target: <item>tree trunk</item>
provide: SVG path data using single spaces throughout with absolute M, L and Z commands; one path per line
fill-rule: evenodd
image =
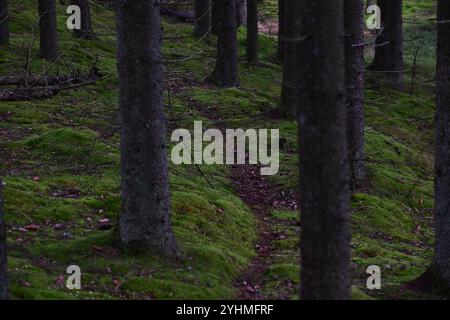
M 436 93 L 436 169 L 435 192 L 435 231 L 436 235 L 435 252 L 432 269 L 435 280 L 435 285 L 444 290 L 450 293 L 450 37 L 450 2 L 447 0 L 439 0 L 438 5 L 437 30 L 438 28 L 437 41 L 437 70 Z
M 298 71 L 296 67 L 296 63 L 298 59 L 298 45 L 295 41 L 300 35 L 298 4 L 296 1 L 288 1 L 284 4 L 285 10 L 284 16 L 285 22 L 284 20 L 283 51 L 284 49 L 283 58 L 283 79 L 281 97 L 281 114 L 285 116 L 291 116 L 295 115 L 298 104 L 298 91 L 296 86 L 296 82 L 298 79 Z
M 117 16 L 118 44 L 118 68 L 120 83 L 121 157 L 121 191 L 122 201 L 119 222 L 119 234 L 122 246 L 134 250 L 152 249 L 167 255 L 171 255 L 177 253 L 177 244 L 172 231 L 170 206 L 167 151 L 165 136 L 166 129 L 162 98 L 163 94 L 162 90 L 163 78 L 161 46 L 162 36 L 159 11 L 159 1 L 128 0 L 118 7 Z
M 402 0 L 379 0 L 378 4 L 381 10 L 382 30 L 376 39 L 375 57 L 372 65 L 369 69 L 381 72 L 388 83 L 398 89 L 402 89 L 403 79 L 403 45 L 402 10 Z
M 95 39 L 93 32 L 91 20 L 91 16 L 90 9 L 89 0 L 71 0 L 72 5 L 76 5 L 80 7 L 81 13 L 81 30 L 77 30 L 77 29 L 74 30 L 74 34 L 79 38 L 86 39 L 91 39 L 89 40 Z
M 213 35 L 217 35 L 219 33 L 218 32 L 220 21 L 221 12 L 220 11 L 219 0 L 211 0 L 211 32 Z
M 209 44 L 211 35 L 211 7 L 210 9 L 211 1 L 209 0 L 195 0 L 195 23 L 194 34 L 198 37 L 204 38 Z
M 297 43 L 298 57 L 298 73 L 302 75 L 298 82 L 299 99 L 298 107 L 300 170 L 301 223 L 302 227 L 301 246 L 301 298 L 306 300 L 319 299 L 349 299 L 351 288 L 351 258 L 350 243 L 351 237 L 349 226 L 348 158 L 346 132 L 345 77 L 345 62 L 343 16 L 343 1 L 321 1 L 299 0 L 299 8 L 300 30 L 303 36 Z
M 289 5 L 291 1 L 287 0 L 278 0 L 278 30 L 277 53 L 277 57 L 279 61 L 283 61 L 284 60 L 285 52 L 286 52 L 285 47 L 285 37 L 286 39 L 285 31 L 288 18 L 286 16 L 287 10 L 285 9 L 287 5 Z
M 5 226 L 3 210 L 2 186 L 2 182 L 0 178 L 0 300 L 8 299 L 8 289 L 7 268 L 6 242 Z
M 350 184 L 352 188 L 360 185 L 364 178 L 364 112 L 363 99 L 364 77 L 364 47 L 363 0 L 344 0 L 346 45 L 346 75 L 347 97 L 347 128 L 350 172 Z
M 40 36 L 40 57 L 45 60 L 54 61 L 58 58 L 58 36 L 57 32 L 56 11 L 56 7 L 55 0 L 39 0 L 38 3 L 39 20 Z
M 4 45 L 9 43 L 9 29 L 8 25 L 9 20 L 8 13 L 8 4 L 7 0 L 0 0 L 0 45 Z
M 247 62 L 253 65 L 257 63 L 258 59 L 258 0 L 247 0 L 247 41 L 246 52 Z
M 237 44 L 236 11 L 236 0 L 216 0 L 216 6 L 219 13 L 217 34 L 218 38 L 217 43 L 217 56 L 215 69 L 210 77 L 210 80 L 221 87 L 231 87 L 239 85 L 238 76 L 238 49 Z
M 237 17 L 236 15 L 237 23 L 237 27 L 241 26 L 242 25 L 246 26 L 247 24 L 247 0 L 236 0 L 236 11 Z

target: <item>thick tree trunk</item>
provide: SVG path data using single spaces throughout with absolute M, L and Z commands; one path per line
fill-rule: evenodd
M 403 82 L 403 43 L 402 0 L 379 0 L 378 4 L 381 10 L 382 27 L 381 32 L 376 39 L 375 57 L 373 63 L 370 68 L 375 71 L 379 71 L 384 77 L 387 82 L 396 88 L 401 89 Z
M 352 188 L 360 185 L 364 178 L 364 112 L 363 99 L 364 77 L 364 47 L 363 0 L 344 0 L 346 45 L 346 75 L 347 97 L 347 128 L 351 184 Z
M 221 87 L 231 87 L 239 85 L 238 76 L 238 49 L 237 44 L 236 11 L 236 0 L 216 0 L 217 11 L 220 13 L 218 18 L 217 43 L 217 54 L 216 65 L 214 70 L 210 77 L 210 80 Z
M 436 94 L 436 169 L 435 192 L 435 231 L 436 235 L 435 248 L 435 254 L 432 269 L 435 280 L 435 285 L 444 290 L 450 293 L 450 22 L 450 1 L 446 0 L 439 0 L 438 5 L 437 30 L 438 28 L 437 43 L 437 71 Z
M 9 43 L 9 29 L 8 24 L 9 26 L 8 8 L 8 4 L 7 0 L 0 0 L 0 45 L 4 45 Z
M 247 62 L 253 65 L 257 63 L 258 59 L 258 0 L 247 0 L 247 35 L 246 54 Z
M 5 225 L 3 210 L 2 186 L 2 182 L 0 178 L 0 300 L 8 299 L 8 288 L 7 267 L 6 243 Z
M 58 36 L 57 32 L 56 9 L 56 5 L 55 0 L 39 0 L 38 3 L 39 20 L 40 36 L 40 57 L 46 60 L 53 61 L 57 59 L 58 55 Z
M 298 4 L 294 1 L 287 1 L 284 5 L 285 7 L 284 20 L 283 51 L 284 49 L 283 58 L 283 79 L 281 97 L 281 106 L 280 110 L 282 115 L 287 116 L 291 116 L 295 115 L 298 104 L 298 91 L 296 85 L 297 80 L 299 76 L 298 71 L 296 67 L 296 63 L 299 58 L 298 45 L 300 44 L 294 41 L 300 37 Z
M 95 39 L 93 32 L 91 20 L 91 15 L 90 11 L 89 0 L 71 0 L 72 5 L 76 5 L 80 7 L 81 13 L 81 30 L 77 30 L 77 29 L 74 30 L 74 34 L 79 38 L 86 39 Z
M 298 67 L 300 76 L 298 83 L 299 98 L 298 107 L 300 171 L 301 222 L 302 230 L 300 250 L 301 254 L 301 298 L 306 300 L 315 299 L 350 299 L 351 283 L 349 212 L 348 170 L 346 128 L 345 81 L 345 64 L 343 16 L 344 10 L 343 1 L 321 1 L 299 0 L 299 8 L 300 30 L 303 36 L 301 42 L 298 46 L 299 55 Z
M 152 249 L 167 255 L 176 254 L 177 244 L 172 231 L 169 192 L 167 149 L 165 138 L 166 129 L 162 98 L 163 77 L 161 46 L 162 37 L 159 10 L 159 1 L 128 0 L 117 8 L 118 47 L 118 68 L 120 83 L 121 155 L 121 191 L 122 201 L 119 222 L 119 232 L 121 243 L 124 247 L 136 250 Z
M 198 37 L 204 38 L 207 42 L 210 42 L 211 34 L 211 0 L 195 0 L 194 7 L 195 5 L 195 23 L 194 34 Z
M 284 59 L 286 50 L 285 47 L 286 40 L 284 39 L 287 37 L 286 32 L 286 26 L 288 22 L 288 18 L 286 17 L 286 13 L 288 13 L 286 9 L 286 6 L 290 4 L 290 0 L 278 0 L 278 30 L 277 53 L 277 57 L 279 61 L 283 61 Z

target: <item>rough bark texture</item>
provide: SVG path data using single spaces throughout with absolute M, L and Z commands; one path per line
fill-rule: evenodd
M 39 20 L 40 36 L 40 57 L 47 60 L 52 61 L 56 60 L 58 56 L 58 37 L 57 30 L 56 11 L 56 7 L 55 0 L 39 0 L 38 3 Z
M 300 24 L 298 8 L 299 8 L 299 4 L 295 1 L 288 1 L 284 4 L 285 8 L 284 18 L 285 20 L 284 24 L 283 47 L 284 52 L 283 55 L 283 79 L 281 97 L 281 106 L 280 111 L 282 115 L 289 116 L 295 115 L 298 104 L 298 94 L 296 86 L 296 82 L 299 76 L 298 71 L 296 67 L 296 63 L 299 58 L 298 46 L 302 44 L 295 40 L 300 38 Z
M 438 30 L 437 41 L 437 71 L 436 94 L 436 169 L 435 192 L 435 231 L 436 235 L 435 250 L 435 254 L 432 269 L 435 280 L 435 284 L 440 288 L 450 292 L 450 22 L 450 1 L 446 0 L 440 0 L 438 3 L 438 9 L 437 26 Z
M 250 64 L 256 64 L 258 60 L 258 0 L 247 0 L 247 35 L 246 54 L 247 62 Z
M 277 53 L 277 57 L 279 61 L 283 61 L 285 54 L 286 50 L 285 49 L 285 42 L 286 34 L 285 36 L 286 24 L 288 19 L 286 16 L 286 12 L 287 14 L 286 6 L 291 2 L 288 0 L 278 0 L 278 32 Z
M 9 29 L 8 24 L 9 20 L 8 15 L 8 4 L 7 0 L 0 0 L 0 45 L 4 45 L 9 43 Z
M 119 6 L 117 13 L 118 45 L 118 68 L 120 83 L 121 156 L 121 191 L 122 201 L 119 222 L 119 234 L 122 245 L 136 250 L 151 249 L 169 255 L 174 254 L 177 250 L 177 244 L 172 231 L 169 193 L 167 149 L 165 138 L 166 129 L 162 98 L 162 65 L 161 44 L 162 36 L 158 0 L 128 0 Z
M 364 39 L 363 9 L 363 0 L 344 0 L 346 48 L 346 75 L 347 97 L 347 126 L 348 144 L 351 185 L 353 188 L 361 184 L 364 179 L 364 113 L 363 99 L 364 77 L 364 45 L 363 47 Z
M 370 69 L 381 72 L 387 82 L 399 89 L 402 89 L 403 77 L 403 39 L 402 16 L 402 0 L 379 0 L 378 4 L 381 10 L 382 26 L 382 32 L 378 35 L 376 40 L 375 57 L 372 65 Z
M 93 32 L 91 20 L 91 15 L 90 11 L 89 0 L 71 0 L 71 4 L 73 5 L 77 5 L 80 7 L 81 13 L 81 30 L 74 30 L 74 34 L 79 38 L 88 39 L 95 39 Z
M 321 1 L 299 0 L 300 29 L 304 38 L 298 47 L 299 55 L 298 67 L 300 75 L 298 83 L 299 96 L 298 113 L 299 132 L 301 219 L 302 231 L 300 248 L 301 256 L 301 298 L 306 300 L 315 299 L 350 299 L 351 282 L 348 175 L 346 125 L 345 84 L 345 65 L 343 15 L 344 10 L 343 1 Z
M 215 6 L 220 14 L 218 18 L 217 41 L 217 56 L 215 69 L 210 77 L 210 80 L 221 87 L 231 87 L 239 85 L 238 76 L 238 48 L 237 43 L 236 10 L 236 0 L 216 0 Z
M 8 295 L 8 290 L 7 267 L 6 244 L 6 239 L 3 209 L 2 186 L 2 182 L 0 178 L 0 300 L 7 299 Z
M 195 17 L 195 21 L 194 34 L 199 37 L 204 38 L 209 43 L 211 36 L 211 0 L 195 0 L 194 5 Z

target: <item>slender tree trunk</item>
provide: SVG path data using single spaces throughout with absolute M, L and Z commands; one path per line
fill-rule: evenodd
M 4 45 L 9 43 L 9 29 L 8 25 L 9 20 L 8 13 L 8 4 L 7 0 L 0 0 L 0 45 Z
M 285 50 L 286 27 L 288 19 L 286 16 L 287 11 L 286 6 L 292 1 L 286 0 L 278 0 L 278 32 L 277 53 L 277 57 L 279 61 L 283 61 L 285 56 L 286 48 Z
M 450 22 L 450 1 L 446 0 L 438 0 L 438 6 L 437 27 L 438 31 L 437 40 L 437 71 L 436 94 L 436 169 L 435 192 L 435 231 L 436 235 L 435 248 L 435 254 L 432 269 L 435 285 L 440 289 L 450 292 Z
M 236 11 L 237 17 L 236 15 L 237 27 L 238 27 L 242 25 L 246 26 L 247 24 L 247 0 L 236 0 Z
M 39 0 L 38 2 L 40 37 L 40 57 L 46 60 L 53 61 L 57 59 L 58 55 L 58 36 L 57 32 L 56 11 L 56 5 L 55 0 Z
M 90 9 L 89 0 L 71 0 L 72 5 L 76 5 L 80 7 L 81 13 L 81 30 L 77 30 L 77 29 L 74 30 L 74 34 L 79 38 L 86 39 L 91 39 L 89 40 L 95 39 L 93 32 L 91 20 L 91 16 Z
M 162 98 L 163 71 L 162 66 L 161 44 L 162 38 L 159 10 L 159 1 L 128 0 L 118 7 L 117 16 L 118 42 L 118 68 L 120 83 L 121 154 L 122 200 L 119 222 L 119 234 L 122 245 L 133 250 L 152 249 L 167 255 L 176 254 L 177 246 L 172 230 L 169 191 L 167 149 L 165 138 L 166 129 Z
M 236 0 L 216 0 L 217 11 L 220 12 L 217 34 L 218 38 L 217 43 L 217 53 L 216 66 L 210 78 L 211 81 L 222 87 L 231 87 L 239 85 L 238 76 L 238 49 L 237 44 L 236 11 Z
M 335 1 L 322 1 L 298 0 L 299 8 L 300 30 L 304 39 L 297 41 L 299 56 L 298 67 L 300 76 L 298 83 L 299 98 L 298 107 L 300 170 L 301 221 L 302 229 L 300 250 L 301 254 L 301 298 L 306 300 L 317 299 L 349 299 L 351 290 L 350 239 L 349 220 L 348 159 L 346 132 L 345 77 L 345 64 L 343 15 L 344 11 L 343 0 Z
M 195 0 L 194 4 L 195 14 L 195 23 L 194 34 L 198 37 L 204 38 L 206 42 L 210 43 L 211 33 L 211 0 Z
M 283 67 L 283 79 L 281 97 L 281 113 L 285 116 L 291 116 L 295 115 L 298 104 L 298 91 L 296 86 L 297 80 L 299 76 L 296 64 L 299 58 L 298 45 L 295 41 L 295 39 L 300 37 L 300 33 L 298 5 L 295 1 L 287 1 L 284 5 L 285 9 L 284 18 L 284 33 L 283 48 L 284 52 Z
M 3 210 L 2 186 L 2 182 L 0 178 L 0 300 L 8 299 L 8 288 L 7 267 L 6 243 L 5 225 Z
M 347 97 L 347 128 L 351 184 L 352 188 L 357 186 L 364 180 L 364 126 L 365 128 L 364 119 L 363 92 L 364 84 L 364 47 L 363 0 L 344 0 L 345 12 L 346 55 L 346 75 Z
M 247 41 L 246 52 L 247 62 L 253 65 L 257 63 L 258 59 L 258 0 L 247 0 Z
M 378 4 L 381 10 L 382 26 L 381 33 L 377 36 L 376 40 L 375 57 L 370 69 L 381 72 L 388 83 L 399 89 L 402 89 L 403 79 L 403 50 L 402 5 L 402 0 L 379 0 Z

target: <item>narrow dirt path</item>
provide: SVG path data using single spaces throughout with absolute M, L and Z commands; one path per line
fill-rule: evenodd
M 274 257 L 280 256 L 280 249 L 274 245 L 276 241 L 287 237 L 284 233 L 286 226 L 286 222 L 276 218 L 271 214 L 273 210 L 278 209 L 297 210 L 297 202 L 294 194 L 287 192 L 280 191 L 276 186 L 271 185 L 267 179 L 260 174 L 260 168 L 256 165 L 233 165 L 231 172 L 231 179 L 236 193 L 248 207 L 254 215 L 257 220 L 258 226 L 258 238 L 255 244 L 257 255 L 250 263 L 248 267 L 238 276 L 235 282 L 235 286 L 239 289 L 239 294 L 236 298 L 240 300 L 263 300 L 273 298 L 266 295 L 264 291 L 262 290 L 267 279 L 267 271 L 273 263 Z M 192 100 L 188 101 L 189 107 L 195 110 L 205 117 L 214 122 L 214 127 L 224 132 L 227 127 L 226 119 L 221 118 L 219 111 Z M 280 293 L 276 298 L 283 299 L 288 299 L 292 297 Z

